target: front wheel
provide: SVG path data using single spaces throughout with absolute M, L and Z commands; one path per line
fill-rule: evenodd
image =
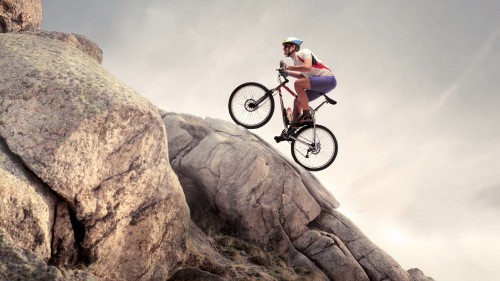
M 234 122 L 247 128 L 250 129 L 258 128 L 266 124 L 271 119 L 274 109 L 274 100 L 268 89 L 264 86 L 258 83 L 252 82 L 248 82 L 237 87 L 231 94 L 229 100 L 228 107 L 230 115 Z
M 291 143 L 291 153 L 294 160 L 303 167 L 311 171 L 317 171 L 322 170 L 331 165 L 337 156 L 338 146 L 337 141 L 333 133 L 327 128 L 321 125 L 309 125 L 299 129 L 296 134 Z

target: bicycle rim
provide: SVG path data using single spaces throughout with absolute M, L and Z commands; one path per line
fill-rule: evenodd
M 301 128 L 296 134 L 296 140 L 293 140 L 291 144 L 291 151 L 293 159 L 299 164 L 308 170 L 315 171 L 323 170 L 332 164 L 336 157 L 338 149 L 337 141 L 333 133 L 327 128 L 321 125 L 317 125 L 315 127 L 311 125 Z
M 271 95 L 268 95 L 269 90 L 261 84 L 251 82 L 240 85 L 233 91 L 230 97 L 228 107 L 230 115 L 234 122 L 249 129 L 258 128 L 266 124 L 272 116 L 274 109 L 274 101 Z M 261 103 L 256 103 L 265 96 L 267 96 Z

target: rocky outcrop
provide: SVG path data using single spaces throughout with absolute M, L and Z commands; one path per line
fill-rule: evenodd
M 408 271 L 413 279 L 413 280 L 418 281 L 432 281 L 436 280 L 432 278 L 425 275 L 420 269 L 417 268 L 413 268 L 409 270 Z
M 349 252 L 364 270 L 371 280 L 413 280 L 407 272 L 401 268 L 399 264 L 390 256 L 370 241 L 351 221 L 336 210 L 324 211 L 313 221 L 308 225 L 313 229 L 333 235 L 339 240 L 339 244 L 344 244 L 346 248 Z
M 54 224 L 54 215 L 53 211 L 58 200 L 56 196 L 51 192 L 49 187 L 39 180 L 36 175 L 24 167 L 20 158 L 10 152 L 4 140 L 0 138 L 0 206 L 0 226 L 13 236 L 18 246 L 32 250 L 38 256 L 46 262 L 51 258 L 52 225 Z
M 53 266 L 48 266 L 39 256 L 28 250 L 22 248 L 16 245 L 8 233 L 4 229 L 0 228 L 0 280 L 20 280 L 43 281 L 49 280 L 60 281 L 68 280 L 83 281 L 95 281 L 99 279 L 87 272 L 80 270 L 64 270 L 62 271 Z
M 40 29 L 42 18 L 42 11 L 41 0 L 0 0 L 0 33 L 23 31 L 36 31 Z
M 101 68 L 97 62 L 76 49 L 55 40 L 23 34 L 0 34 L 0 134 L 12 154 L 17 155 L 24 165 L 58 198 L 67 204 L 68 215 L 58 216 L 55 221 L 67 225 L 72 225 L 74 237 L 63 231 L 57 231 L 55 250 L 59 240 L 64 245 L 73 244 L 72 239 L 77 243 L 79 253 L 68 253 L 57 256 L 59 261 L 70 262 L 74 255 L 80 255 L 81 261 L 94 274 L 107 280 L 149 279 L 169 275 L 175 266 L 184 259 L 189 212 L 181 187 L 169 164 L 165 130 L 156 108 Z M 51 200 L 47 212 L 48 218 L 40 218 L 39 225 L 51 225 L 56 208 Z M 50 247 L 49 238 L 42 235 L 37 241 L 43 241 L 43 251 L 49 252 Z M 48 204 L 45 199 L 36 198 L 30 200 Z M 24 225 L 19 221 L 13 228 L 23 229 Z M 42 197 L 36 191 L 33 197 Z M 58 206 L 57 210 L 64 210 L 64 206 Z
M 13 242 L 11 237 L 0 227 L 0 280 L 65 280 L 62 274 L 56 267 L 49 266 L 35 254 L 19 247 Z
M 88 55 L 99 63 L 102 63 L 103 57 L 103 53 L 97 44 L 92 41 L 86 37 L 81 35 L 76 34 L 72 34 L 60 32 L 50 31 L 38 31 L 36 32 L 23 32 L 23 33 L 52 39 L 60 41 L 65 43 L 73 47 L 78 49 Z
M 188 250 L 189 254 L 182 266 L 168 281 L 193 280 L 266 280 L 272 281 L 281 280 L 324 281 L 330 280 L 320 271 L 303 265 L 293 266 L 285 255 L 281 256 L 269 251 L 265 251 L 254 244 L 249 243 L 232 236 L 218 235 L 208 235 L 199 228 L 192 222 L 189 231 Z
M 267 144 L 246 130 L 231 123 L 208 118 L 204 120 L 192 116 L 162 113 L 168 134 L 170 160 L 182 183 L 192 212 L 192 217 L 205 232 L 228 233 L 244 239 L 276 253 L 288 255 L 294 263 L 320 269 L 332 280 L 412 280 L 408 272 L 402 269 L 397 262 L 371 242 L 350 221 L 335 210 L 339 204 L 331 194 L 308 172 L 289 163 Z
M 40 28 L 42 20 L 42 11 L 41 0 L 0 0 L 0 33 L 17 32 L 58 40 L 78 49 L 96 60 L 97 62 L 102 63 L 103 55 L 102 50 L 93 42 L 86 37 L 82 35 L 51 31 L 41 31 Z

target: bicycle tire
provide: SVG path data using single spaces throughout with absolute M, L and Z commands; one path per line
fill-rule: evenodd
M 246 128 L 251 129 L 259 128 L 268 123 L 272 116 L 274 111 L 274 100 L 268 89 L 264 86 L 258 83 L 252 82 L 247 82 L 239 86 L 231 93 L 228 104 L 229 113 L 234 122 Z M 261 103 L 259 107 L 253 107 L 253 103 L 266 95 L 269 97 Z
M 327 128 L 321 125 L 308 125 L 301 128 L 294 134 L 296 139 L 292 139 L 291 144 L 291 153 L 294 161 L 309 171 L 320 171 L 330 166 L 334 161 L 337 155 L 338 149 L 338 143 L 333 133 Z M 316 132 L 317 140 L 317 144 L 313 149 L 310 145 L 313 141 L 314 132 Z M 308 145 L 301 142 L 303 142 L 310 144 Z

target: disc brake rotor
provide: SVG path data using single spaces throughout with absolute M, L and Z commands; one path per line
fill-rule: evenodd
M 253 99 L 248 99 L 245 103 L 245 108 L 246 110 L 251 112 L 256 110 L 257 109 L 257 105 L 255 104 L 255 100 Z

